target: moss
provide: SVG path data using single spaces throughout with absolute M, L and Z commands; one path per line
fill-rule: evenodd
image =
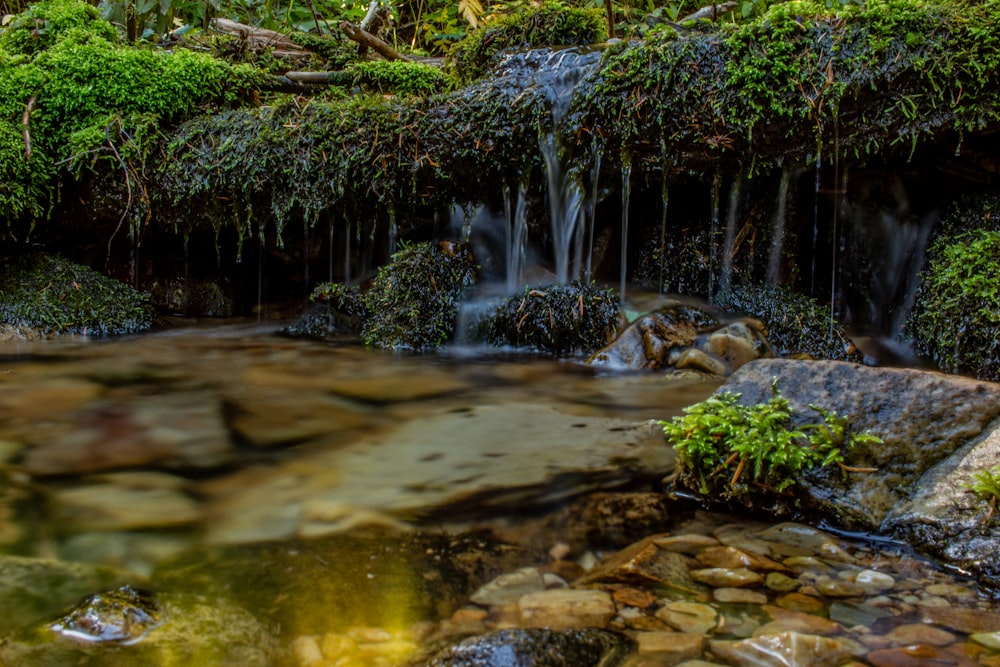
M 476 272 L 471 253 L 464 245 L 447 242 L 437 244 L 419 243 L 402 249 L 392 256 L 390 263 L 380 268 L 372 285 L 362 298 L 366 314 L 361 334 L 366 344 L 385 349 L 425 351 L 437 348 L 453 336 L 457 321 L 459 301 L 466 290 L 476 283 Z
M 815 359 L 829 359 L 861 362 L 861 356 L 853 346 L 842 326 L 832 320 L 830 308 L 809 297 L 778 286 L 736 286 L 727 294 L 720 296 L 720 304 L 729 309 L 747 313 L 763 321 L 768 330 L 768 339 L 780 354 L 804 353 Z
M 6 26 L 0 32 L 0 48 L 10 54 L 34 55 L 49 48 L 59 41 L 67 32 L 79 30 L 110 41 L 117 41 L 118 33 L 113 25 L 101 19 L 100 12 L 97 7 L 75 0 L 50 0 L 31 5 L 27 10 L 19 14 Z
M 52 255 L 32 254 L 9 263 L 0 274 L 0 322 L 16 327 L 28 327 L 48 333 L 59 334 L 117 335 L 146 331 L 152 326 L 153 311 L 146 296 L 125 285 L 92 270 Z
M 524 294 L 511 297 L 498 308 L 496 313 L 482 324 L 483 337 L 492 345 L 527 347 L 562 356 L 591 353 L 606 345 L 611 339 L 620 324 L 619 300 L 614 290 L 576 282 L 566 285 L 554 285 L 536 288 L 526 287 Z
M 913 337 L 917 351 L 929 357 L 943 370 L 1000 382 L 1000 283 L 996 280 L 1000 270 L 1000 200 L 992 196 L 973 202 L 967 200 L 951 211 L 942 224 L 942 230 L 928 249 L 928 261 L 923 271 L 914 306 L 907 324 L 907 330 Z
M 452 66 L 457 70 L 459 78 L 465 81 L 472 81 L 485 75 L 497 54 L 504 50 L 551 46 L 571 46 L 595 44 L 607 39 L 605 20 L 600 10 L 573 8 L 552 1 L 524 11 L 501 15 L 481 29 L 473 32 L 454 47 L 449 57 Z
M 354 84 L 379 93 L 392 93 L 403 96 L 423 97 L 442 92 L 451 87 L 452 80 L 439 68 L 424 64 L 404 61 L 372 61 L 356 63 L 347 69 Z

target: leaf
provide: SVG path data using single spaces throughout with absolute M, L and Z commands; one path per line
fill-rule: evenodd
M 480 0 L 460 0 L 458 7 L 459 13 L 473 29 L 478 27 L 480 17 L 484 14 L 484 10 Z

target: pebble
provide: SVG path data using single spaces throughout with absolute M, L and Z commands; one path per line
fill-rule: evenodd
M 723 587 L 713 590 L 713 596 L 716 601 L 722 603 L 737 603 L 761 605 L 768 603 L 768 598 L 766 594 L 756 591 L 738 588 Z
M 752 665 L 756 667 L 787 667 L 791 666 L 826 667 L 838 667 L 844 662 L 852 657 L 851 647 L 840 639 L 790 632 L 762 635 L 738 641 L 711 641 L 710 646 L 712 653 L 735 665 Z
M 656 617 L 680 632 L 704 635 L 713 631 L 718 627 L 720 619 L 717 610 L 708 605 L 693 602 L 679 601 L 669 603 L 656 612 Z
M 925 644 L 941 647 L 954 643 L 956 639 L 955 635 L 945 630 L 924 624 L 904 624 L 894 628 L 885 636 L 889 641 L 898 645 Z
M 836 579 L 823 578 L 819 580 L 814 584 L 816 589 L 823 595 L 830 597 L 859 597 L 865 594 L 864 588 L 852 582 Z
M 789 571 L 785 566 L 765 556 L 746 552 L 731 546 L 706 547 L 694 557 L 703 565 L 710 567 L 731 569 L 744 568 L 759 572 L 764 571 Z
M 892 588 L 896 583 L 894 578 L 886 574 L 871 570 L 863 570 L 857 574 L 853 582 L 860 587 L 866 595 L 877 595 Z
M 780 572 L 769 572 L 765 578 L 765 586 L 771 590 L 778 592 L 793 592 L 801 586 L 801 582 L 786 575 Z
M 696 581 L 715 587 L 750 587 L 760 585 L 763 581 L 763 577 L 757 573 L 745 568 L 730 569 L 726 568 L 708 568 L 690 571 L 690 576 Z
M 523 595 L 544 590 L 547 588 L 544 578 L 537 568 L 527 567 L 508 574 L 501 575 L 481 587 L 470 596 L 470 601 L 477 605 L 488 606 L 500 606 L 517 602 Z
M 695 634 L 679 632 L 640 632 L 635 635 L 638 646 L 638 654 L 643 655 L 655 654 L 672 662 L 699 657 L 703 651 L 705 639 L 701 634 Z
M 817 613 L 824 609 L 825 606 L 823 602 L 815 597 L 796 592 L 787 594 L 779 598 L 776 602 L 778 606 L 784 609 L 810 613 Z
M 595 590 L 553 589 L 529 594 L 521 597 L 518 604 L 522 626 L 528 628 L 546 628 L 554 630 L 565 630 L 579 628 L 605 628 L 615 613 L 615 606 L 610 595 L 603 591 Z

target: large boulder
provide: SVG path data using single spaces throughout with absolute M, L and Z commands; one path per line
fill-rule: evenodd
M 988 507 L 968 490 L 967 484 L 1000 459 L 1000 385 L 946 374 L 909 369 L 874 368 L 843 362 L 813 362 L 789 360 L 761 360 L 742 367 L 719 391 L 739 393 L 741 404 L 751 405 L 768 401 L 775 384 L 789 403 L 794 425 L 800 426 L 817 419 L 812 404 L 848 418 L 852 431 L 869 431 L 883 440 L 880 444 L 865 445 L 845 451 L 845 463 L 852 468 L 875 468 L 876 472 L 849 472 L 832 466 L 803 473 L 794 489 L 797 508 L 815 512 L 843 528 L 879 533 L 906 540 L 919 549 L 953 565 L 972 571 L 989 583 L 1000 584 L 1000 537 L 994 525 L 984 520 Z

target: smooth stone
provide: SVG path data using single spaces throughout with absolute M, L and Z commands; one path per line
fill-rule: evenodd
M 607 592 L 596 590 L 554 589 L 524 595 L 517 602 L 523 626 L 531 628 L 547 628 L 553 630 L 562 630 L 586 628 L 605 628 L 617 610 L 611 597 Z
M 759 574 L 745 568 L 728 569 L 724 568 L 708 568 L 690 571 L 690 576 L 696 581 L 715 587 L 751 587 L 763 583 L 763 577 Z
M 838 667 L 852 657 L 852 648 L 842 640 L 792 632 L 784 632 L 776 634 L 761 635 L 738 641 L 709 641 L 712 653 L 724 659 L 731 664 L 747 667 Z
M 105 483 L 60 490 L 52 495 L 53 513 L 64 530 L 76 532 L 89 531 L 123 531 L 139 529 L 173 527 L 191 525 L 199 521 L 201 517 L 200 505 L 192 498 L 179 490 L 159 487 L 149 488 L 122 486 L 117 483 Z
M 829 607 L 829 618 L 848 627 L 862 626 L 869 627 L 879 620 L 893 616 L 891 612 L 865 603 L 835 602 Z
M 676 665 L 673 667 L 724 667 L 719 663 L 699 659 L 694 660 L 687 660 Z
M 688 589 L 696 586 L 689 573 L 690 558 L 682 554 L 661 549 L 654 541 L 658 538 L 654 536 L 640 541 L 626 548 L 602 562 L 577 582 L 580 585 L 612 582 L 640 586 L 670 586 Z
M 872 570 L 864 570 L 856 574 L 853 582 L 858 585 L 863 590 L 866 595 L 877 595 L 892 588 L 896 583 L 894 578 L 890 575 Z
M 782 563 L 793 571 L 798 573 L 809 572 L 830 572 L 834 570 L 830 565 L 819 559 L 811 556 L 800 556 L 796 557 L 790 557 L 784 560 Z
M 700 371 L 714 375 L 725 376 L 731 372 L 728 366 L 722 360 L 696 348 L 688 348 L 677 354 L 672 354 L 670 358 L 670 363 L 680 369 L 688 369 Z
M 767 528 L 759 532 L 758 536 L 762 539 L 795 547 L 803 551 L 802 556 L 817 554 L 826 545 L 836 545 L 836 538 L 821 530 L 807 525 L 794 522 L 782 522 Z
M 825 607 L 824 603 L 820 600 L 812 596 L 801 593 L 793 592 L 780 597 L 776 602 L 777 606 L 787 610 L 810 613 L 816 613 L 822 611 Z
M 863 587 L 850 582 L 837 579 L 819 579 L 814 584 L 815 588 L 823 595 L 830 597 L 857 597 L 865 595 L 865 591 Z
M 640 632 L 635 635 L 639 655 L 655 655 L 673 662 L 700 657 L 704 649 L 705 639 L 701 634 L 695 634 L 680 632 Z
M 759 620 L 750 614 L 744 613 L 737 615 L 729 614 L 725 615 L 721 628 L 725 634 L 738 638 L 750 638 L 761 624 Z
M 546 590 L 544 578 L 537 568 L 527 567 L 511 573 L 501 575 L 481 587 L 470 596 L 470 601 L 475 604 L 486 606 L 500 606 L 517 602 L 524 595 L 540 591 Z
M 720 525 L 713 531 L 713 535 L 724 545 L 736 548 L 744 552 L 770 557 L 774 552 L 774 542 L 761 538 L 759 534 L 748 530 L 746 524 L 736 523 Z
M 789 571 L 785 566 L 765 556 L 745 552 L 732 546 L 706 547 L 694 557 L 704 566 L 731 569 L 744 568 L 759 572 L 768 571 Z
M 873 667 L 975 667 L 979 665 L 976 661 L 965 659 L 960 656 L 926 644 L 918 644 L 905 647 L 882 649 L 869 652 L 865 658 Z
M 764 584 L 768 588 L 777 592 L 791 592 L 796 590 L 801 586 L 801 582 L 780 572 L 770 572 L 766 575 Z
M 734 322 L 723 327 L 710 334 L 707 342 L 706 351 L 711 353 L 723 360 L 731 372 L 754 360 L 762 358 L 773 358 L 775 354 L 767 340 L 763 324 L 756 320 L 748 319 L 742 321 Z
M 748 589 L 722 587 L 724 588 L 718 588 L 713 591 L 713 597 L 717 602 L 724 603 L 751 604 L 761 605 L 767 603 L 768 599 L 767 595 L 758 591 L 746 590 Z
M 975 592 L 971 590 L 966 586 L 954 583 L 940 583 L 928 585 L 924 588 L 924 592 L 928 595 L 955 599 L 968 598 L 975 598 Z
M 695 534 L 685 534 L 681 535 L 672 535 L 654 539 L 654 543 L 661 548 L 670 551 L 689 555 L 693 555 L 708 547 L 718 546 L 721 543 L 715 538 L 710 536 Z
M 711 606 L 694 602 L 682 601 L 677 601 L 666 604 L 656 612 L 656 617 L 680 632 L 701 635 L 709 634 L 718 627 L 720 619 L 718 611 Z
M 618 603 L 628 608 L 645 609 L 652 607 L 657 601 L 657 597 L 651 593 L 647 591 L 635 588 L 625 588 L 614 591 L 612 594 L 613 599 Z
M 956 641 L 956 636 L 948 631 L 925 624 L 904 624 L 894 628 L 885 636 L 893 643 L 899 645 L 924 644 L 939 647 L 950 645 Z
M 556 631 L 549 629 L 521 629 L 511 628 L 465 639 L 440 651 L 427 663 L 427 667 L 511 667 L 522 665 L 536 667 L 562 667 L 568 665 L 575 667 L 597 667 L 619 663 L 618 659 L 635 645 L 623 635 L 602 630 L 590 629 L 563 631 Z
M 762 608 L 775 623 L 784 622 L 797 624 L 801 628 L 805 628 L 806 634 L 827 635 L 833 635 L 843 632 L 843 626 L 836 622 L 811 613 L 807 613 L 785 609 L 771 605 L 767 605 Z
M 953 607 L 947 608 L 921 608 L 921 620 L 925 622 L 946 627 L 958 632 L 967 634 L 986 633 L 997 633 L 1000 637 L 1000 613 L 993 611 Z
M 983 632 L 971 634 L 969 638 L 973 641 L 992 650 L 1000 650 L 1000 631 L 996 632 Z

